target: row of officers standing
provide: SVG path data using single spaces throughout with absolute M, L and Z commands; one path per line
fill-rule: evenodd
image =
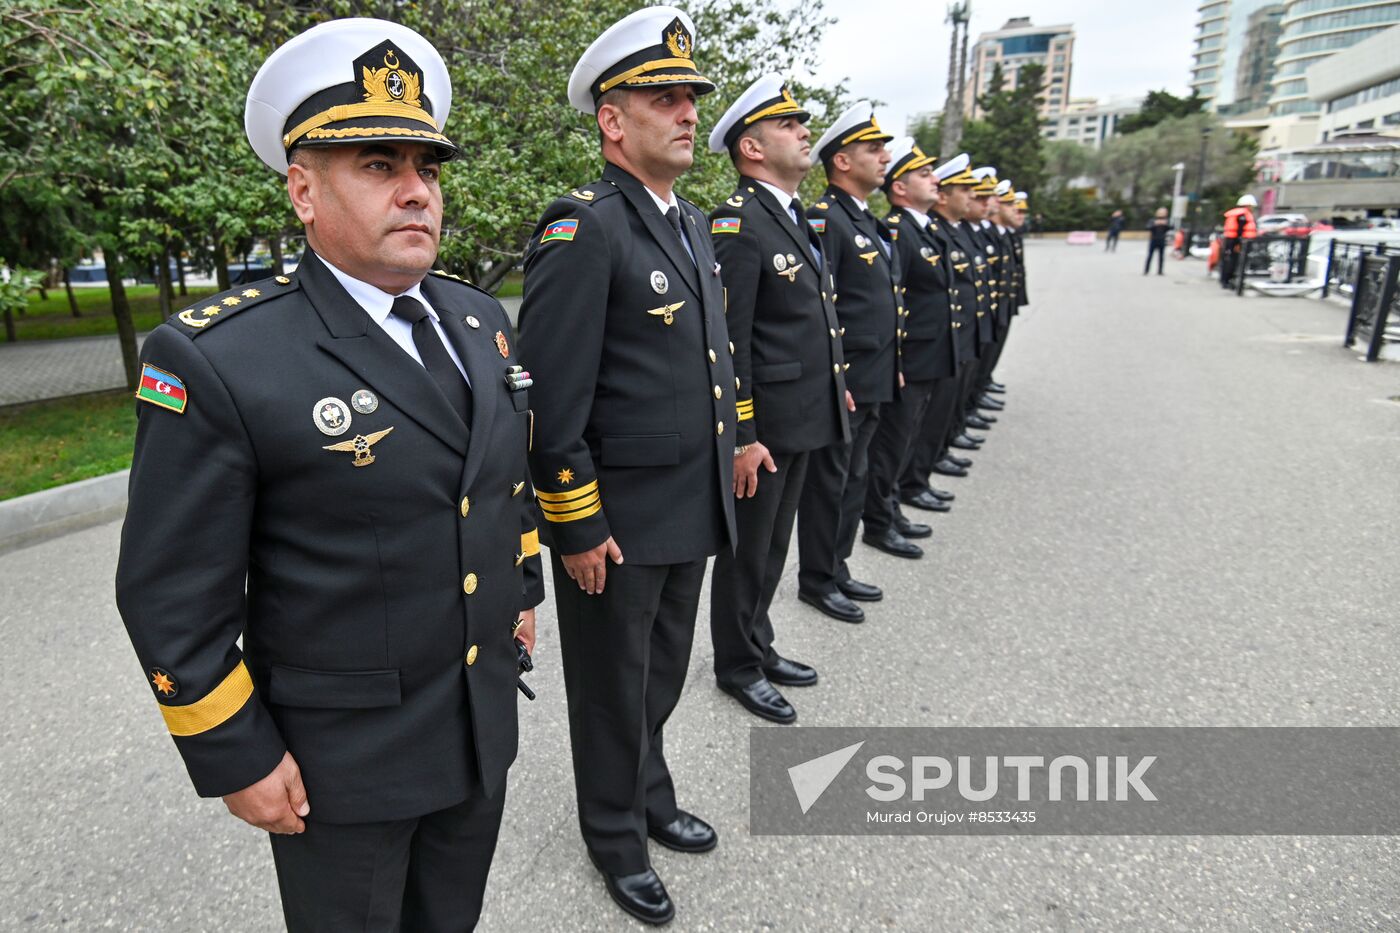
M 185 309 L 146 342 L 136 454 L 117 582 L 119 607 L 163 716 L 198 790 L 269 833 L 289 929 L 470 929 L 479 914 L 516 746 L 516 675 L 534 641 L 534 608 L 544 597 L 541 543 L 552 566 L 580 825 L 587 852 L 617 905 L 641 921 L 667 923 L 676 910 L 649 857 L 649 842 L 696 854 L 716 847 L 716 829 L 679 806 L 662 736 L 683 689 L 708 559 L 715 558 L 709 612 L 717 685 L 758 718 L 791 724 L 798 713 L 779 689 L 817 684 L 818 671 L 778 652 L 770 609 L 797 526 L 800 600 L 841 623 L 859 623 L 881 588 L 849 572 L 855 541 L 913 560 L 932 531 L 903 510 L 948 511 L 953 495 L 930 486 L 931 475 L 962 476 L 1001 404 L 993 373 L 1027 289 L 1020 236 L 1026 195 L 962 155 L 943 163 L 882 131 L 868 102 L 851 106 L 813 143 L 808 116 L 776 74 L 755 80 L 712 127 L 708 148 L 731 159 L 739 176 L 733 194 L 707 214 L 674 191 L 695 158 L 699 98 L 716 88 L 694 65 L 695 26 L 681 10 L 657 5 L 618 21 L 584 51 L 568 83 L 569 102 L 596 118 L 605 170 L 550 203 L 529 242 L 517 340 L 493 297 L 432 270 L 441 228 L 440 164 L 459 153 L 444 131 L 452 91 L 439 53 L 419 35 L 396 24 L 364 19 L 326 22 L 279 48 L 254 79 L 245 116 L 249 142 L 282 175 L 309 242 L 298 272 Z M 803 205 L 795 192 L 817 165 L 829 183 L 818 201 Z M 877 218 L 867 200 L 879 189 L 892 208 Z M 172 556 L 198 558 L 176 571 Z

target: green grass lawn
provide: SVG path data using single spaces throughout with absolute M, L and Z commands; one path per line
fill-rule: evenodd
M 134 398 L 125 389 L 112 392 L 53 400 L 0 409 L 0 500 L 124 469 L 130 466 L 136 422 Z
M 65 292 L 61 285 L 49 291 L 47 300 L 40 300 L 37 292 L 32 294 L 25 314 L 15 316 L 17 338 L 21 340 L 36 340 L 116 334 L 116 323 L 111 310 L 110 293 L 107 287 L 74 288 L 82 317 L 74 318 L 71 314 Z M 127 291 L 137 332 L 146 332 L 161 322 L 156 285 L 152 285 L 129 286 Z M 216 292 L 216 288 L 190 288 L 188 297 L 182 298 L 176 293 L 173 311 L 177 312 L 200 298 Z

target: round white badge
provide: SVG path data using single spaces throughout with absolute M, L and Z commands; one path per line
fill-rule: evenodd
M 351 397 L 351 405 L 355 411 L 361 414 L 370 414 L 377 410 L 379 402 L 376 395 L 367 389 L 359 389 Z
M 788 261 L 783 254 L 774 254 L 772 261 L 773 265 L 776 271 L 781 272 L 785 271 L 788 265 Z
M 863 248 L 869 245 L 870 241 L 862 234 L 856 234 L 854 241 L 858 248 Z
M 656 294 L 661 295 L 666 294 L 669 288 L 668 280 L 665 274 L 659 270 L 654 270 L 650 276 L 650 284 Z
M 345 433 L 349 429 L 352 418 L 349 406 L 343 401 L 334 397 L 327 397 L 318 401 L 313 408 L 313 420 L 318 430 L 329 436 L 338 436 Z

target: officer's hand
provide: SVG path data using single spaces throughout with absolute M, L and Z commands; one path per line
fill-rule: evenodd
M 611 557 L 614 563 L 620 564 L 624 561 L 622 554 L 614 539 L 610 536 L 605 542 L 588 551 L 577 554 L 561 556 L 562 561 L 569 576 L 587 593 L 591 595 L 601 594 L 604 588 L 606 575 L 606 560 Z
M 274 770 L 257 783 L 222 798 L 230 812 L 235 816 L 256 827 L 271 833 L 296 834 L 305 831 L 303 817 L 309 814 L 310 808 L 297 764 L 288 751 Z
M 524 644 L 528 652 L 534 654 L 536 642 L 536 613 L 534 608 L 520 611 L 519 618 L 521 625 L 514 631 L 515 638 Z
M 898 373 L 898 384 L 901 389 L 905 388 L 906 384 L 905 376 L 902 371 Z
M 768 449 L 761 443 L 755 442 L 750 444 L 745 452 L 734 459 L 734 475 L 733 488 L 737 498 L 753 497 L 758 489 L 758 477 L 757 473 L 760 463 L 769 473 L 775 473 L 777 468 Z
M 856 408 L 856 403 L 851 393 L 848 389 L 845 394 L 846 406 L 849 412 L 855 412 Z

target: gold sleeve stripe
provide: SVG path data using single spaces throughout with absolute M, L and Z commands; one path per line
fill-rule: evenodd
M 528 532 L 521 535 L 521 552 L 523 557 L 530 557 L 539 554 L 540 549 L 538 533 L 538 529 L 533 529 Z
M 747 400 L 737 400 L 737 420 L 741 422 L 754 419 L 754 403 L 752 399 Z
M 566 514 L 594 504 L 600 501 L 600 497 L 596 493 L 577 501 L 566 503 L 550 503 L 540 502 L 539 506 L 542 512 L 549 514 Z
M 555 493 L 536 490 L 536 498 L 543 502 L 569 502 L 581 498 L 586 494 L 595 492 L 597 488 L 597 481 L 595 480 L 575 489 Z
M 160 709 L 171 734 L 175 736 L 194 736 L 210 730 L 220 725 L 237 713 L 251 698 L 253 691 L 253 681 L 244 663 L 240 661 L 221 683 L 201 699 L 191 704 L 175 706 L 160 704 Z
M 590 506 L 582 510 L 568 513 L 555 515 L 547 511 L 542 513 L 546 520 L 555 523 L 562 523 L 575 521 L 589 517 L 601 510 L 601 501 L 594 501 Z

